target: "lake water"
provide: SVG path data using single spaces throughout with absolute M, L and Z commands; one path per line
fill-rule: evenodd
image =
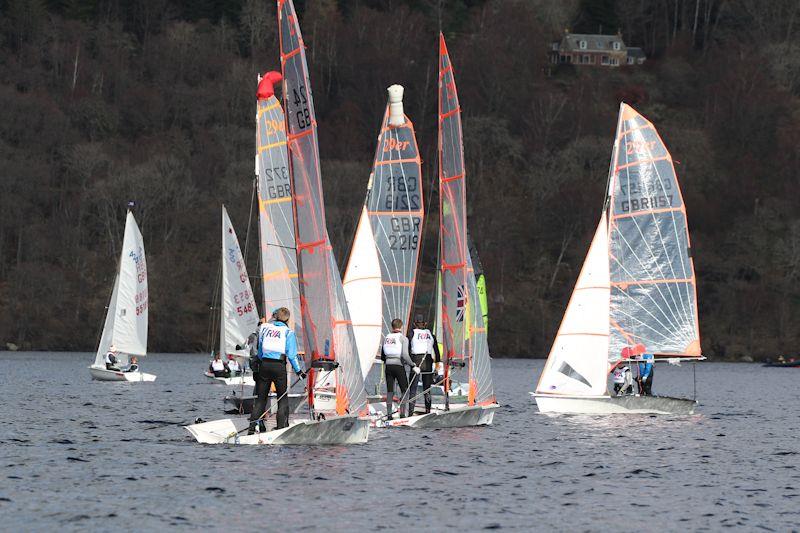
M 731 527 L 783 531 L 800 528 L 800 466 L 798 381 L 800 369 L 771 369 L 752 364 L 700 363 L 696 368 L 699 414 L 691 417 L 621 416 L 608 417 L 550 416 L 540 415 L 528 395 L 543 365 L 543 360 L 493 360 L 495 391 L 502 406 L 492 427 L 429 431 L 401 429 L 371 431 L 369 444 L 346 447 L 243 447 L 196 445 L 181 426 L 200 416 L 207 420 L 222 417 L 222 400 L 227 387 L 207 383 L 202 374 L 208 359 L 205 355 L 151 355 L 141 368 L 159 375 L 156 383 L 92 383 L 87 368 L 94 354 L 0 352 L 4 407 L 0 416 L 0 513 L 3 530 L 68 530 L 223 529 L 236 531 L 316 529 L 391 530 L 422 526 L 430 529 L 651 530 L 679 531 Z M 654 390 L 660 394 L 692 395 L 692 366 L 658 367 Z

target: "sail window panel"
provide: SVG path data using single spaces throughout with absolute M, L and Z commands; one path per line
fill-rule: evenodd
M 621 169 L 614 180 L 613 201 L 612 209 L 614 215 L 627 215 L 641 211 L 648 211 L 682 207 L 682 199 L 677 187 L 673 166 L 669 159 L 662 159 L 628 167 Z
M 536 392 L 544 393 L 571 395 L 602 395 L 607 393 L 607 363 L 604 358 L 593 357 L 592 354 L 605 353 L 608 349 L 608 337 L 584 335 L 586 336 L 558 336 L 555 341 L 546 366 Z M 584 379 L 582 380 L 563 373 L 561 369 L 566 369 L 565 363 L 578 375 Z
M 610 317 L 612 322 L 611 335 L 609 339 L 609 360 L 613 362 L 620 359 L 623 348 L 643 344 L 647 353 L 686 354 L 690 346 L 697 338 L 695 290 L 691 282 L 671 282 L 666 284 L 630 285 L 624 288 L 613 287 L 611 293 Z
M 688 254 L 688 236 L 684 214 L 680 211 L 669 211 L 616 219 L 612 227 L 610 243 L 610 274 L 612 283 L 630 283 L 672 280 L 686 280 L 694 277 Z
M 447 179 L 463 175 L 464 170 L 463 161 L 463 155 L 460 147 L 455 144 L 461 142 L 462 136 L 460 120 L 456 120 L 456 117 L 449 117 L 442 120 L 441 126 L 442 130 L 442 140 L 443 146 L 441 152 L 440 161 L 442 178 Z

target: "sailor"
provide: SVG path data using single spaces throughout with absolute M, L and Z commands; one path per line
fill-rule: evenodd
M 233 354 L 228 354 L 228 358 L 227 365 L 231 376 L 237 376 L 241 375 L 241 367 L 236 359 Z
M 421 374 L 425 407 L 425 413 L 431 413 L 431 389 L 433 382 L 433 362 L 439 363 L 441 359 L 437 339 L 427 327 L 427 323 L 422 314 L 416 314 L 414 320 L 414 326 L 408 338 L 412 360 L 415 366 L 421 368 Z M 413 369 L 409 374 L 409 415 L 413 417 L 416 400 L 418 381 L 418 376 Z
M 393 420 L 393 406 L 394 384 L 397 380 L 401 393 L 400 418 L 405 417 L 407 398 L 406 393 L 408 386 L 407 376 L 403 365 L 406 364 L 412 368 L 415 374 L 420 374 L 420 369 L 409 356 L 409 342 L 407 337 L 403 335 L 402 330 L 403 324 L 402 320 L 396 318 L 391 322 L 392 332 L 386 335 L 383 343 L 381 359 L 384 363 L 387 392 L 386 398 L 387 412 L 387 420 Z
M 615 368 L 612 374 L 612 378 L 614 385 L 614 391 L 616 395 L 631 394 L 633 386 L 632 381 L 632 374 L 629 366 L 622 364 Z
M 138 360 L 136 356 L 133 356 L 130 361 L 129 365 L 128 366 L 125 370 L 125 372 L 134 372 L 138 371 Z
M 116 356 L 116 347 L 112 344 L 109 349 L 105 356 L 104 362 L 107 370 L 119 371 L 118 365 L 118 360 Z
M 654 371 L 654 355 L 651 353 L 643 353 L 640 362 L 638 363 L 639 379 L 639 390 L 641 395 L 652 395 L 652 387 Z
M 287 380 L 286 366 L 287 358 L 295 373 L 303 380 L 306 376 L 302 361 L 298 356 L 295 332 L 287 324 L 291 313 L 285 306 L 274 311 L 272 321 L 261 325 L 258 334 L 258 351 L 259 367 L 255 390 L 256 400 L 250 418 L 250 426 L 247 434 L 254 434 L 256 426 L 256 421 L 260 420 L 264 413 L 271 385 L 274 384 L 278 399 L 277 422 L 277 430 L 289 426 L 289 406 L 287 394 L 288 385 Z M 259 424 L 263 427 L 263 421 Z
M 230 373 L 229 372 L 226 363 L 220 358 L 220 354 L 215 354 L 214 359 L 210 363 L 209 368 L 209 372 L 213 373 L 215 377 L 229 377 Z

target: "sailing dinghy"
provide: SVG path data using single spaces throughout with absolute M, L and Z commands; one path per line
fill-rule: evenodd
M 695 277 L 690 249 L 686 212 L 671 157 L 653 124 L 629 106 L 621 103 L 603 212 L 534 395 L 539 410 L 544 413 L 602 414 L 625 413 L 692 414 L 697 401 L 691 399 L 633 395 L 611 396 L 608 391 L 608 376 L 615 366 L 640 360 L 639 354 L 654 353 L 655 361 L 703 360 L 700 347 Z
M 237 345 L 243 345 L 250 334 L 256 330 L 259 322 L 259 317 L 246 268 L 245 261 L 236 234 L 224 205 L 222 205 L 222 301 L 219 352 L 226 361 L 228 355 L 233 355 L 237 360 L 241 368 L 245 368 L 245 362 L 249 356 L 248 349 L 237 349 Z M 239 376 L 215 377 L 213 373 L 206 371 L 205 375 L 212 380 L 229 385 L 243 385 L 254 386 L 253 375 L 248 371 Z
M 147 351 L 148 313 L 148 294 L 147 271 L 143 239 L 132 213 L 128 210 L 119 265 L 95 360 L 89 368 L 92 379 L 103 381 L 127 381 L 132 382 L 155 381 L 156 375 L 137 371 L 127 372 L 107 369 L 104 360 L 111 346 L 115 346 L 119 367 L 127 366 L 130 356 L 144 357 Z
M 491 424 L 498 405 L 494 395 L 486 331 L 481 310 L 476 280 L 468 245 L 466 206 L 466 188 L 461 119 L 461 113 L 452 66 L 443 35 L 440 33 L 439 64 L 439 122 L 440 258 L 439 273 L 441 277 L 441 326 L 444 366 L 444 409 L 433 409 L 431 413 L 386 421 L 386 425 L 425 428 L 459 427 Z M 455 376 L 465 372 L 468 386 L 466 403 L 450 402 L 450 383 Z
M 291 419 L 289 427 L 248 435 L 241 434 L 248 421 L 226 419 L 187 426 L 187 430 L 201 443 L 264 444 L 298 444 L 309 445 L 362 443 L 367 441 L 369 429 L 366 396 L 353 330 L 345 300 L 341 282 L 326 227 L 318 151 L 317 127 L 303 41 L 292 0 L 278 0 L 278 15 L 289 150 L 289 176 L 292 194 L 290 199 L 294 210 L 295 242 L 306 366 L 309 370 L 307 385 L 308 417 Z M 328 402 L 315 404 L 318 388 L 334 396 L 333 406 Z

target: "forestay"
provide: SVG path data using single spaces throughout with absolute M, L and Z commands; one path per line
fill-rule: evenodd
M 690 249 L 686 212 L 671 157 L 653 124 L 625 103 L 621 104 L 612 175 L 609 181 L 609 255 L 611 284 L 609 360 L 612 364 L 620 359 L 624 348 L 639 345 L 640 350 L 666 357 L 701 357 L 697 314 L 696 281 Z
M 366 302 L 348 286 L 362 275 L 355 272 L 365 270 L 373 259 L 369 251 L 356 248 L 355 243 L 368 245 L 369 238 L 362 234 L 371 231 L 380 269 L 381 287 L 381 323 L 377 329 L 378 336 L 371 335 L 365 349 L 366 353 L 361 353 L 362 369 L 365 376 L 379 348 L 380 333 L 390 333 L 392 320 L 398 318 L 408 325 L 412 307 L 419 254 L 419 243 L 424 216 L 421 182 L 421 163 L 413 124 L 403 112 L 402 98 L 403 88 L 397 84 L 388 88 L 389 99 L 377 143 L 373 167 L 369 180 L 365 204 L 368 220 L 361 216 L 345 278 L 345 291 L 355 304 L 372 306 L 372 302 Z M 373 317 L 369 325 L 376 325 Z M 351 305 L 351 315 L 356 311 Z
M 256 119 L 257 123 L 256 138 L 257 149 L 256 168 L 259 209 L 259 234 L 262 277 L 263 311 L 267 317 L 277 307 L 287 307 L 291 314 L 290 322 L 296 333 L 299 351 L 303 352 L 303 336 L 299 294 L 291 186 L 286 141 L 285 119 L 282 107 L 273 93 L 268 73 L 260 83 Z
M 107 311 L 102 332 L 95 359 L 94 366 L 100 367 L 104 367 L 105 356 L 113 343 L 114 324 L 116 313 L 118 295 L 119 279 L 119 273 L 116 274 L 111 297 Z
M 258 312 L 252 291 L 244 260 L 237 237 L 225 207 L 222 206 L 222 324 L 220 330 L 220 354 L 232 354 L 245 357 L 249 354 L 245 349 L 237 350 L 235 346 L 245 344 L 250 334 L 256 330 L 259 320 Z
M 469 405 L 494 403 L 494 397 L 486 333 L 478 302 L 478 294 L 467 242 L 466 189 L 460 109 L 452 66 L 443 37 L 440 33 L 439 70 L 439 173 L 440 205 L 440 267 L 442 279 L 442 339 L 446 360 L 467 359 L 470 386 L 469 393 Z
M 301 306 L 304 325 L 306 360 L 331 359 L 341 364 L 336 374 L 336 412 L 341 415 L 348 413 L 366 415 L 366 396 L 352 329 L 337 268 L 327 233 L 320 172 L 316 122 L 303 41 L 292 0 L 278 0 L 281 59 L 283 74 L 290 160 L 290 172 L 294 194 L 296 240 Z M 309 395 L 309 402 L 313 407 L 313 390 Z

